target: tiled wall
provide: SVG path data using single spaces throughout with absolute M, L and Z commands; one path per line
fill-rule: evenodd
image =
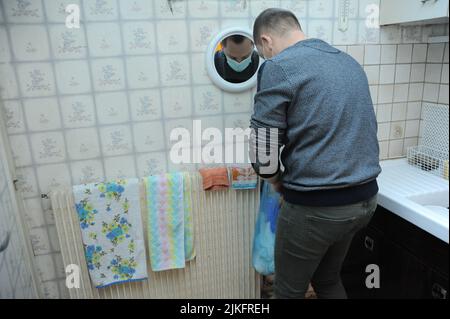
M 20 185 L 28 207 L 28 223 L 44 292 L 47 297 L 67 296 L 64 286 L 64 268 L 61 261 L 54 223 L 48 200 L 41 200 L 40 194 L 47 192 L 51 186 L 74 184 L 119 176 L 141 176 L 173 169 L 184 169 L 167 161 L 168 131 L 177 126 L 191 127 L 193 119 L 202 119 L 204 127 L 247 127 L 252 107 L 253 91 L 239 94 L 224 93 L 212 85 L 205 71 L 204 52 L 211 38 L 222 28 L 230 26 L 251 26 L 254 19 L 263 8 L 279 6 L 294 10 L 309 37 L 319 37 L 347 51 L 363 64 L 369 76 L 380 128 L 382 158 L 395 157 L 403 154 L 404 146 L 417 142 L 418 130 L 414 121 L 419 118 L 423 86 L 430 90 L 421 71 L 429 56 L 434 64 L 434 48 L 425 44 L 429 35 L 444 32 L 441 26 L 412 27 L 366 28 L 366 4 L 377 4 L 380 0 L 350 0 L 348 31 L 342 32 L 338 27 L 339 0 L 205 0 L 173 1 L 173 14 L 165 0 L 2 0 L 0 8 L 0 93 L 5 105 L 9 137 L 13 148 Z M 81 29 L 67 29 L 64 25 L 65 17 L 64 8 L 67 3 L 81 4 L 82 24 Z
M 35 293 L 33 287 L 31 274 L 27 260 L 28 256 L 25 244 L 23 240 L 21 225 L 13 205 L 13 196 L 10 183 L 10 176 L 5 165 L 6 154 L 4 154 L 2 131 L 0 127 L 0 246 L 3 246 L 9 232 L 9 243 L 4 251 L 0 251 L 0 299 L 22 298 L 35 298 Z

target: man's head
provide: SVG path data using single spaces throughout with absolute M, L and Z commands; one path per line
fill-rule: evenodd
M 254 40 L 260 55 L 266 58 L 270 58 L 276 55 L 288 47 L 306 38 L 302 31 L 301 26 L 297 18 L 291 11 L 275 8 L 271 8 L 263 11 L 256 19 L 254 24 L 253 33 Z
M 254 47 L 253 42 L 248 38 L 242 35 L 232 35 L 222 40 L 223 51 L 227 57 L 231 58 L 237 62 L 241 62 L 247 58 L 253 53 Z

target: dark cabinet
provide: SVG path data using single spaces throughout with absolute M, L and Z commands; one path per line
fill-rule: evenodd
M 342 269 L 342 279 L 348 294 L 349 298 L 429 298 L 444 299 L 448 298 L 448 244 L 438 239 L 403 219 L 379 206 L 372 220 L 367 227 L 355 235 Z M 380 288 L 367 288 L 366 279 L 369 274 L 365 272 L 368 264 L 374 264 L 379 267 L 380 275 Z

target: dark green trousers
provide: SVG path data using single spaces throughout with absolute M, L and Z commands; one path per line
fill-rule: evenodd
M 377 195 L 369 200 L 349 205 L 330 207 L 316 207 L 296 205 L 284 202 L 279 214 L 275 242 L 275 269 L 274 288 L 275 298 L 303 298 L 310 282 L 319 298 L 342 299 L 347 297 L 346 293 L 340 278 L 340 273 L 342 265 L 354 235 L 359 230 L 366 226 L 372 217 L 377 205 Z

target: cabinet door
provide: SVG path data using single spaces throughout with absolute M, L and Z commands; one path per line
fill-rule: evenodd
M 366 279 L 369 274 L 366 271 L 366 267 L 370 264 L 376 264 L 378 267 L 383 268 L 381 265 L 380 254 L 383 244 L 383 235 L 377 230 L 371 227 L 367 227 L 356 234 L 349 249 L 341 271 L 341 277 L 349 298 L 353 299 L 370 298 L 377 298 L 381 297 L 378 290 L 374 288 L 372 289 L 367 288 L 366 283 Z
M 448 22 L 449 12 L 449 4 L 448 0 L 381 0 L 380 5 L 380 25 L 397 24 L 401 23 L 422 22 Z

